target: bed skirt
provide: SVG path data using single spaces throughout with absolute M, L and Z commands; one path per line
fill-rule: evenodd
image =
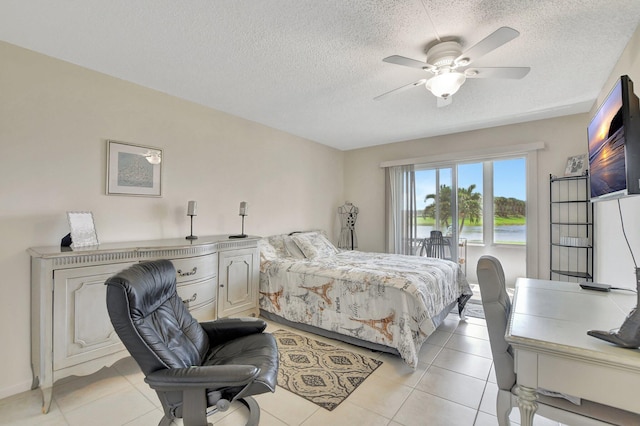
M 373 342 L 367 341 L 310 325 L 302 323 L 294 322 L 288 320 L 270 312 L 260 309 L 260 315 L 267 320 L 282 324 L 293 328 L 321 336 L 369 349 L 373 351 L 388 353 L 399 356 L 401 356 L 397 349 L 392 347 Z M 459 299 L 453 302 L 445 309 L 436 316 L 432 318 L 435 328 L 441 324 L 453 308 L 457 306 L 461 318 L 464 318 L 463 314 L 463 310 L 467 302 L 470 297 L 461 296 Z

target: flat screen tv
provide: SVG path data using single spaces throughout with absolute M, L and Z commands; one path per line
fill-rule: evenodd
M 613 88 L 592 119 L 588 127 L 588 141 L 590 188 L 590 200 L 595 201 L 622 197 L 633 194 L 640 194 L 640 103 L 633 90 L 633 82 L 625 75 L 620 77 Z

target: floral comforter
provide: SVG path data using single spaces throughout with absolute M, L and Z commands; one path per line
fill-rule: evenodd
M 292 322 L 307 324 L 330 331 L 395 348 L 406 363 L 416 368 L 418 358 L 418 352 L 422 344 L 438 325 L 433 319 L 442 318 L 441 313 L 462 295 L 472 295 L 471 290 L 458 264 L 450 261 L 423 257 L 351 251 L 343 251 L 334 255 L 312 259 L 302 259 L 261 256 L 260 291 L 260 308 Z

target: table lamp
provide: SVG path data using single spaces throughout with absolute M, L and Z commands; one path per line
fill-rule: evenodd
M 197 205 L 196 201 L 189 201 L 188 204 L 187 212 L 187 216 L 190 216 L 191 224 L 191 231 L 189 236 L 186 236 L 186 239 L 190 240 L 194 240 L 198 238 L 198 237 L 193 235 L 193 216 L 194 216 L 198 215 L 196 213 Z
M 230 234 L 229 238 L 246 238 L 247 236 L 244 232 L 244 219 L 248 214 L 248 203 L 244 201 L 240 202 L 239 214 L 242 218 L 242 227 L 241 234 L 231 235 Z

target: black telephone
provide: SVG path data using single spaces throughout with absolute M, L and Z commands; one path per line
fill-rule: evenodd
M 607 292 L 611 290 L 611 286 L 612 285 L 589 282 L 583 282 L 579 284 L 582 289 L 599 291 L 603 292 Z

